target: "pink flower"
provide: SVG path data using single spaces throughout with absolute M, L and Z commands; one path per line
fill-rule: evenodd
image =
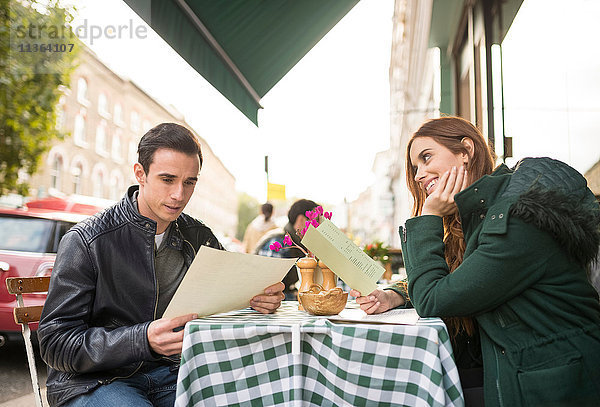
M 331 212 L 324 212 L 323 216 L 327 219 L 330 220 L 331 220 L 332 214 Z
M 300 231 L 302 237 L 306 234 L 308 227 L 310 223 L 308 221 L 307 224 L 301 231 L 301 233 Z
M 311 220 L 317 219 L 319 215 L 319 214 L 316 210 L 314 211 L 306 211 L 305 214 L 308 219 Z
M 315 212 L 319 215 L 323 215 L 323 207 L 321 206 L 317 206 L 315 210 Z
M 315 228 L 319 226 L 319 224 L 317 220 L 316 219 L 312 219 L 314 220 L 311 220 L 310 224 L 314 226 Z
M 280 243 L 276 241 L 277 242 L 275 242 L 269 246 L 272 251 L 278 252 L 282 247 L 281 243 Z
M 284 245 L 293 246 L 293 242 L 290 236 L 286 234 L 286 235 L 283 241 Z

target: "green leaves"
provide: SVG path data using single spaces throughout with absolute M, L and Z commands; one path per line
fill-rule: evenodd
M 0 196 L 10 191 L 26 195 L 28 186 L 25 180 L 37 170 L 42 156 L 55 142 L 65 136 L 56 128 L 57 106 L 61 93 L 59 85 L 69 86 L 69 78 L 76 66 L 74 62 L 81 45 L 74 35 L 50 38 L 36 34 L 32 35 L 28 28 L 32 26 L 47 26 L 46 33 L 52 33 L 51 28 L 62 29 L 62 33 L 72 33 L 65 23 L 71 20 L 71 10 L 59 6 L 57 1 L 50 1 L 46 6 L 37 1 L 26 2 L 0 0 Z M 71 52 L 61 52 L 59 45 L 66 42 L 76 43 Z

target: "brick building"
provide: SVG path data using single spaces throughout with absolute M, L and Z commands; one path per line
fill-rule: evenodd
M 44 157 L 39 171 L 30 180 L 32 197 L 40 197 L 51 195 L 80 195 L 116 201 L 122 197 L 128 186 L 136 183 L 133 172 L 133 165 L 137 160 L 137 144 L 146 131 L 161 122 L 175 122 L 193 130 L 184 120 L 183 116 L 173 108 L 162 105 L 131 81 L 118 76 L 99 60 L 91 50 L 85 48 L 81 53 L 79 66 L 72 75 L 70 87 L 63 89 L 57 122 L 62 131 L 68 134 L 63 141 L 56 143 Z M 235 188 L 235 179 L 211 149 L 207 142 L 196 133 L 202 146 L 204 162 L 196 190 L 186 209 L 187 213 L 204 221 L 217 233 L 234 236 L 237 224 L 237 194 Z

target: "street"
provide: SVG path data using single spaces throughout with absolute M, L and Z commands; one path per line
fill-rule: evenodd
M 4 346 L 0 347 L 0 383 L 2 383 L 2 391 L 0 391 L 0 404 L 12 405 L 8 401 L 33 393 L 25 348 L 23 341 L 16 340 L 7 342 Z M 40 385 L 44 387 L 47 375 L 45 365 L 39 356 L 39 351 L 36 344 L 33 351 L 36 353 L 36 363 Z

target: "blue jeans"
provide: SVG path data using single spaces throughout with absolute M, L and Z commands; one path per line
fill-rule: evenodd
M 131 377 L 126 379 L 118 379 L 109 384 L 100 386 L 92 392 L 80 396 L 66 403 L 63 407 L 80 407 L 135 406 L 173 407 L 175 400 L 175 394 L 177 382 L 177 370 L 172 372 L 168 366 L 162 366 L 151 369 L 142 369 Z

